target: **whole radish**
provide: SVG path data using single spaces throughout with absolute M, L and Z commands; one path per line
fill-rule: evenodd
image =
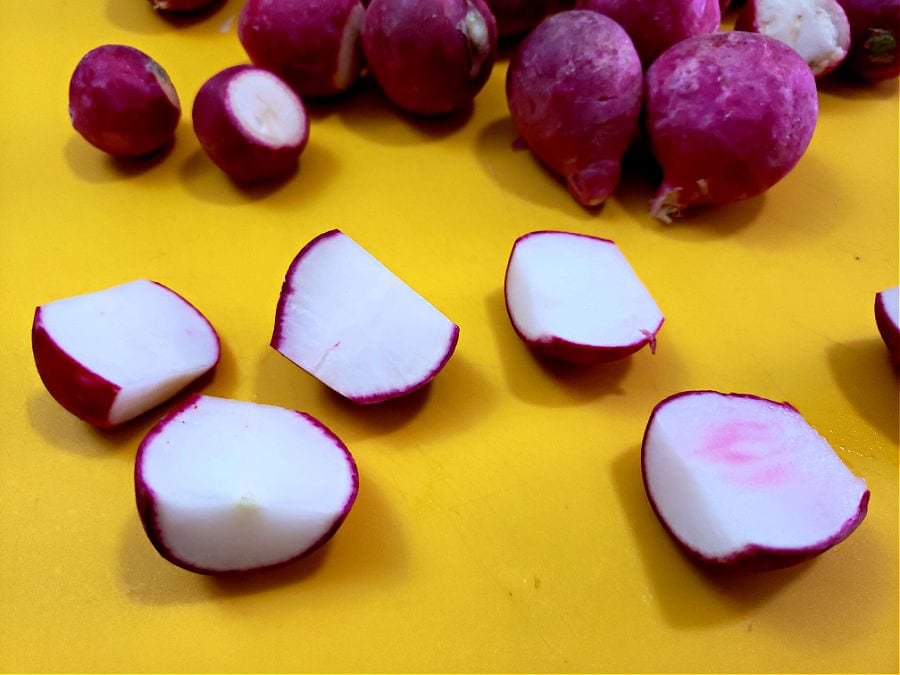
M 493 68 L 497 47 L 497 28 L 494 16 L 483 0 L 371 0 L 367 8 L 362 34 L 363 48 L 370 72 L 387 97 L 402 110 L 419 115 L 438 115 L 457 111 L 470 104 L 486 82 Z
M 838 0 L 843 8 L 849 20 L 851 32 L 851 43 L 850 50 L 843 64 L 846 71 L 868 80 L 882 80 L 898 77 L 900 73 L 900 54 L 898 54 L 898 39 L 900 39 L 900 0 Z
M 760 194 L 782 179 L 797 164 L 812 139 L 818 116 L 816 81 L 808 65 L 795 50 L 778 40 L 757 33 L 730 31 L 687 39 L 667 50 L 647 70 L 645 80 L 646 103 L 644 125 L 651 151 L 663 169 L 663 179 L 651 204 L 651 214 L 667 223 L 689 206 L 734 202 Z
M 359 0 L 248 0 L 240 12 L 237 29 L 240 42 L 254 64 L 278 74 L 302 97 L 321 97 L 333 95 L 346 90 L 358 79 L 362 69 L 362 54 L 360 35 L 366 9 Z
M 600 12 L 612 18 L 624 28 L 631 38 L 645 66 L 649 65 L 660 53 L 677 42 L 692 36 L 713 33 L 719 29 L 721 20 L 720 0 L 577 0 L 575 8 Z
M 181 116 L 181 105 L 176 91 L 168 75 L 161 65 L 145 53 L 131 46 L 115 44 L 105 44 L 92 49 L 81 58 L 70 79 L 68 110 L 73 127 L 90 143 L 102 151 L 118 156 L 139 156 L 155 151 L 172 142 Z
M 642 95 L 642 69 L 639 56 L 625 30 L 611 19 L 599 13 L 585 10 L 566 10 L 547 18 L 527 35 L 510 59 L 506 82 L 507 101 L 513 123 L 522 140 L 537 158 L 566 180 L 567 188 L 579 204 L 592 207 L 605 201 L 619 182 L 623 155 L 637 134 Z
M 833 71 L 847 56 L 851 40 L 850 26 L 846 15 L 837 0 L 749 0 L 737 15 L 734 29 L 756 32 L 781 40 L 793 48 L 805 59 L 813 73 L 817 78 Z

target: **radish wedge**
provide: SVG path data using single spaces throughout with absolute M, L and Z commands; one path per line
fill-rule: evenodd
M 794 407 L 755 396 L 704 391 L 687 391 L 666 398 L 654 408 L 642 440 L 642 476 L 650 504 L 665 528 L 688 553 L 700 561 L 714 565 L 748 569 L 769 569 L 783 567 L 814 557 L 847 538 L 866 516 L 869 494 L 864 480 L 853 475 L 825 440 L 806 421 Z
M 877 327 L 893 362 L 900 368 L 900 286 L 895 286 L 881 291 L 876 294 L 874 313 Z
M 656 336 L 665 319 L 655 302 L 615 243 L 606 239 L 560 231 L 536 231 L 516 239 L 506 270 L 505 285 L 506 306 L 513 328 L 522 340 L 537 352 L 553 358 L 576 363 L 587 363 L 620 359 L 647 345 L 655 351 Z
M 197 573 L 216 574 L 252 571 L 280 566 L 311 553 L 333 536 L 348 514 L 359 490 L 356 464 L 343 442 L 310 415 L 279 407 L 201 395 L 196 395 L 157 424 L 140 443 L 135 466 L 135 487 L 138 512 L 149 539 L 160 554 L 174 564 Z
M 78 417 L 101 428 L 113 427 L 126 422 L 161 404 L 215 367 L 220 357 L 220 340 L 208 320 L 184 298 L 161 284 L 147 280 L 137 280 L 125 284 L 44 304 L 36 309 L 32 327 L 32 349 L 38 373 L 50 394 L 67 410 Z
M 375 403 L 407 394 L 427 384 L 442 369 L 454 352 L 459 337 L 459 328 L 352 239 L 337 229 L 317 236 L 301 250 L 289 267 L 280 294 L 271 346 L 294 363 L 346 398 L 362 404 Z

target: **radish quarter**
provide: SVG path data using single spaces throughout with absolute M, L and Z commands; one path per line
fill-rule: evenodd
M 106 44 L 92 49 L 80 59 L 70 78 L 68 111 L 74 129 L 93 146 L 113 156 L 134 157 L 148 154 L 172 143 L 181 117 L 181 105 L 176 91 L 165 69 L 146 53 L 128 45 Z
M 291 264 L 284 280 L 278 302 L 271 346 L 291 361 L 348 399 L 364 404 L 379 402 L 406 394 L 424 386 L 440 372 L 452 355 L 458 342 L 459 328 L 361 246 L 338 229 L 317 236 L 301 250 Z
M 874 313 L 877 327 L 894 364 L 900 367 L 900 286 L 895 286 L 882 290 L 876 294 Z
M 818 117 L 818 94 L 815 78 L 806 62 L 795 50 L 780 40 L 753 32 L 729 31 L 689 38 L 669 48 L 650 65 L 645 74 L 645 112 L 643 124 L 650 148 L 663 171 L 663 180 L 651 203 L 650 214 L 666 223 L 692 205 L 733 203 L 762 193 L 784 178 L 797 165 L 812 139 Z
M 113 427 L 129 421 L 166 401 L 215 367 L 220 357 L 219 338 L 209 321 L 189 302 L 169 288 L 150 280 L 138 280 L 91 293 L 58 300 L 39 306 L 35 311 L 32 328 L 32 349 L 38 373 L 50 394 L 70 413 L 101 428 Z
M 663 314 L 616 244 L 609 240 L 585 235 L 555 231 L 537 231 L 525 235 L 516 240 L 508 262 L 504 286 L 507 311 L 514 329 L 521 339 L 538 353 L 557 359 L 578 363 L 609 361 L 625 357 L 647 345 L 655 351 L 656 336 L 664 321 Z
M 724 394 L 712 391 L 687 391 L 666 398 L 654 408 L 644 434 L 642 449 L 643 480 L 650 503 L 664 527 L 690 556 L 715 566 L 763 570 L 787 566 L 814 557 L 846 539 L 866 516 L 869 494 L 864 480 L 851 473 L 827 442 L 806 421 L 793 406 L 746 394 Z
M 160 554 L 174 564 L 197 573 L 220 574 L 252 571 L 284 565 L 316 550 L 334 535 L 352 507 L 358 491 L 358 472 L 351 454 L 338 437 L 310 415 L 280 407 L 201 395 L 194 396 L 159 422 L 144 438 L 137 452 L 134 476 L 137 508 L 147 536 Z
M 815 77 L 821 77 L 833 71 L 846 58 L 851 42 L 850 26 L 845 13 L 837 0 L 748 0 L 738 15 L 735 24 L 735 29 L 756 32 L 781 40 L 796 50 L 806 61 Z

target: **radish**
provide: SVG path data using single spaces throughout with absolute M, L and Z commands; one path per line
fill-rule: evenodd
M 362 54 L 360 35 L 366 10 L 360 0 L 248 0 L 240 11 L 237 28 L 239 40 L 253 63 L 280 76 L 302 97 L 326 97 L 345 91 L 357 80 L 362 70 Z
M 367 7 L 362 34 L 363 48 L 370 72 L 387 97 L 396 105 L 407 112 L 419 115 L 439 115 L 461 110 L 470 104 L 486 82 L 493 68 L 497 47 L 497 27 L 495 18 L 483 0 L 372 0 Z
M 495 18 L 497 24 L 498 36 L 502 38 L 512 38 L 526 34 L 557 8 L 560 0 L 485 0 Z
M 516 239 L 507 267 L 505 281 L 506 306 L 513 328 L 522 340 L 538 353 L 570 362 L 585 363 L 618 359 L 633 353 L 646 345 L 655 351 L 656 335 L 665 320 L 655 302 L 615 243 L 609 240 L 586 235 L 554 231 L 536 231 Z
M 734 202 L 760 194 L 787 175 L 804 154 L 812 138 L 818 115 L 816 80 L 803 58 L 791 47 L 771 37 L 751 32 L 732 31 L 689 38 L 668 49 L 648 68 L 645 76 L 646 107 L 644 125 L 651 151 L 663 169 L 663 180 L 651 204 L 650 213 L 666 223 L 690 206 Z
M 304 104 L 294 91 L 279 77 L 267 70 L 247 65 L 237 65 L 222 70 L 207 80 L 200 88 L 194 101 L 192 113 L 194 130 L 204 151 L 221 170 L 237 182 L 244 183 L 270 180 L 283 177 L 295 169 L 309 138 L 309 120 Z
M 639 57 L 628 35 L 615 21 L 599 13 L 585 10 L 566 10 L 545 19 L 525 37 L 511 57 L 506 77 L 506 96 L 512 120 L 518 134 L 533 154 L 554 172 L 564 178 L 569 191 L 578 203 L 584 206 L 595 206 L 604 202 L 617 186 L 621 175 L 621 162 L 627 148 L 637 135 L 642 96 L 642 69 Z
M 207 574 L 246 572 L 281 566 L 313 552 L 333 536 L 350 511 L 358 491 L 358 468 L 344 443 L 311 415 L 279 407 L 196 394 L 160 421 L 142 441 L 137 452 L 134 475 L 137 508 L 148 539 L 166 560 L 191 571 Z
M 713 33 L 719 30 L 721 21 L 720 0 L 577 0 L 574 8 L 599 12 L 610 17 L 622 26 L 631 37 L 645 67 L 667 48 L 689 37 Z
M 849 53 L 843 63 L 843 70 L 866 80 L 882 80 L 896 78 L 900 73 L 900 53 L 898 53 L 898 40 L 900 40 L 900 0 L 838 0 L 847 15 L 851 31 L 851 43 Z
M 424 386 L 446 365 L 457 345 L 459 328 L 358 244 L 339 230 L 332 230 L 316 237 L 301 250 L 290 265 L 279 297 L 271 346 L 291 361 L 348 399 L 363 404 L 370 404 L 401 396 Z
M 876 294 L 874 311 L 877 328 L 888 350 L 890 356 L 895 365 L 900 366 L 900 285 L 882 290 Z
M 149 0 L 152 7 L 158 11 L 167 12 L 190 12 L 206 8 L 221 0 Z
M 735 24 L 735 29 L 756 32 L 781 40 L 796 50 L 804 59 L 817 78 L 833 71 L 846 57 L 850 44 L 850 28 L 846 15 L 837 0 L 749 0 L 738 15 Z
M 109 428 L 125 423 L 161 404 L 215 367 L 220 357 L 220 340 L 208 320 L 184 298 L 159 283 L 141 279 L 86 294 L 58 300 L 36 307 L 32 328 L 32 349 L 38 373 L 50 394 L 67 410 L 78 417 L 101 428 Z
M 686 391 L 666 398 L 655 407 L 642 438 L 642 473 L 648 499 L 664 527 L 687 553 L 705 563 L 733 568 L 768 569 L 791 565 L 818 555 L 848 537 L 866 517 L 869 494 L 864 480 L 853 475 L 825 440 L 808 423 L 793 406 L 746 394 L 724 394 L 712 391 Z
M 168 75 L 161 65 L 145 53 L 131 46 L 115 44 L 105 44 L 90 50 L 79 61 L 70 78 L 68 111 L 74 129 L 93 146 L 111 155 L 130 157 L 145 155 L 172 143 L 181 114 L 181 105 L 176 91 Z

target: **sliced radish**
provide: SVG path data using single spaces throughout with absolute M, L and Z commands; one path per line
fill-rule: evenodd
M 229 67 L 213 76 L 202 85 L 195 98 L 192 110 L 192 119 L 195 132 L 202 147 L 213 162 L 229 176 L 239 182 L 252 182 L 269 180 L 281 177 L 295 169 L 309 137 L 309 121 L 304 104 L 291 87 L 278 76 L 264 69 L 246 65 Z
M 442 369 L 454 352 L 458 340 L 459 328 L 357 243 L 338 229 L 317 236 L 301 250 L 289 267 L 279 298 L 271 347 L 342 395 L 358 403 L 375 403 L 406 394 L 425 385 Z
M 214 368 L 220 357 L 220 340 L 208 320 L 184 298 L 161 284 L 146 280 L 138 280 L 91 293 L 54 301 L 37 307 L 32 328 L 32 349 L 38 372 L 50 394 L 69 412 L 101 428 L 109 428 L 128 421 L 168 400 L 192 382 Z
M 735 25 L 736 29 L 760 33 L 779 40 L 789 45 L 803 57 L 815 77 L 820 77 L 834 70 L 847 56 L 851 40 L 850 26 L 845 12 L 837 0 L 749 0 L 739 12 Z
M 853 475 L 826 441 L 806 421 L 794 407 L 755 396 L 704 391 L 687 391 L 668 397 L 655 407 L 648 423 L 642 445 L 643 480 L 650 503 L 665 528 L 688 553 L 705 563 L 754 569 L 768 569 L 787 566 L 818 555 L 848 537 L 866 517 L 869 494 L 864 480 Z
M 172 563 L 195 572 L 211 574 L 251 571 L 283 565 L 315 550 L 333 536 L 349 512 L 358 492 L 358 468 L 344 443 L 312 416 L 285 408 L 200 395 L 195 395 L 157 424 L 140 444 L 135 463 L 135 487 L 138 510 L 148 537 L 160 554 Z
M 506 306 L 513 328 L 522 340 L 536 351 L 550 357 L 577 363 L 615 360 L 633 353 L 646 345 L 655 350 L 656 336 L 664 320 L 662 313 L 614 241 L 591 236 L 557 231 L 535 231 L 516 239 L 507 267 L 505 281 Z
M 882 338 L 894 363 L 900 367 L 900 286 L 895 286 L 881 291 L 876 294 L 874 313 L 877 327 Z

